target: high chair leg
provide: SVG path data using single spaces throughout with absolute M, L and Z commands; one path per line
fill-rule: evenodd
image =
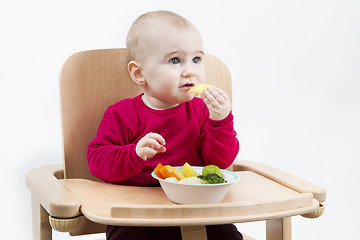
M 206 230 L 205 226 L 181 226 L 181 230 L 182 240 L 207 240 L 207 237 Z
M 266 221 L 266 240 L 291 240 L 291 217 L 284 217 L 286 218 L 275 219 L 271 219 Z
M 49 222 L 49 215 L 47 211 L 42 207 L 38 200 L 37 200 L 32 196 L 32 212 L 33 232 L 33 240 L 51 240 L 52 238 L 52 229 Z

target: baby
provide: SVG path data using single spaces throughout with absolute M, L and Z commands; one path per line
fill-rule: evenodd
M 164 165 L 181 166 L 186 162 L 193 166 L 201 166 L 213 164 L 221 168 L 227 168 L 232 164 L 239 150 L 239 145 L 233 126 L 233 118 L 229 96 L 222 90 L 216 87 L 208 88 L 201 93 L 201 98 L 195 98 L 195 94 L 187 91 L 196 84 L 205 83 L 204 54 L 203 43 L 199 32 L 189 21 L 174 13 L 166 11 L 157 11 L 144 14 L 134 22 L 127 36 L 128 66 L 129 75 L 134 82 L 143 88 L 143 93 L 131 99 L 125 99 L 109 107 L 106 111 L 95 138 L 89 145 L 87 151 L 89 169 L 94 176 L 106 182 L 117 184 L 145 186 L 159 185 L 157 181 L 149 175 L 160 161 Z M 181 239 L 180 227 L 143 227 L 107 226 L 107 239 Z M 208 239 L 242 239 L 241 235 L 232 224 L 223 225 L 207 226 Z

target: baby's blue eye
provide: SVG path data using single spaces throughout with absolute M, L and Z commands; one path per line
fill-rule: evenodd
M 194 62 L 192 63 L 198 63 L 202 60 L 201 59 L 200 57 L 194 57 L 192 61 Z
M 177 57 L 173 57 L 175 58 L 171 58 L 169 61 L 169 63 L 174 64 L 179 64 L 180 63 L 180 59 Z

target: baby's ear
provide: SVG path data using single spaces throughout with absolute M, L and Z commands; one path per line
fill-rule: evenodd
M 140 64 L 134 61 L 130 61 L 128 64 L 128 71 L 130 76 L 135 83 L 141 86 L 146 84 L 144 83 L 146 83 L 144 75 L 142 71 L 142 68 Z

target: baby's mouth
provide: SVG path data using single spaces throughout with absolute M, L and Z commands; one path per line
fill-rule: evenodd
M 183 85 L 182 84 L 181 89 L 188 90 L 194 86 L 196 84 L 192 83 L 187 83 Z

